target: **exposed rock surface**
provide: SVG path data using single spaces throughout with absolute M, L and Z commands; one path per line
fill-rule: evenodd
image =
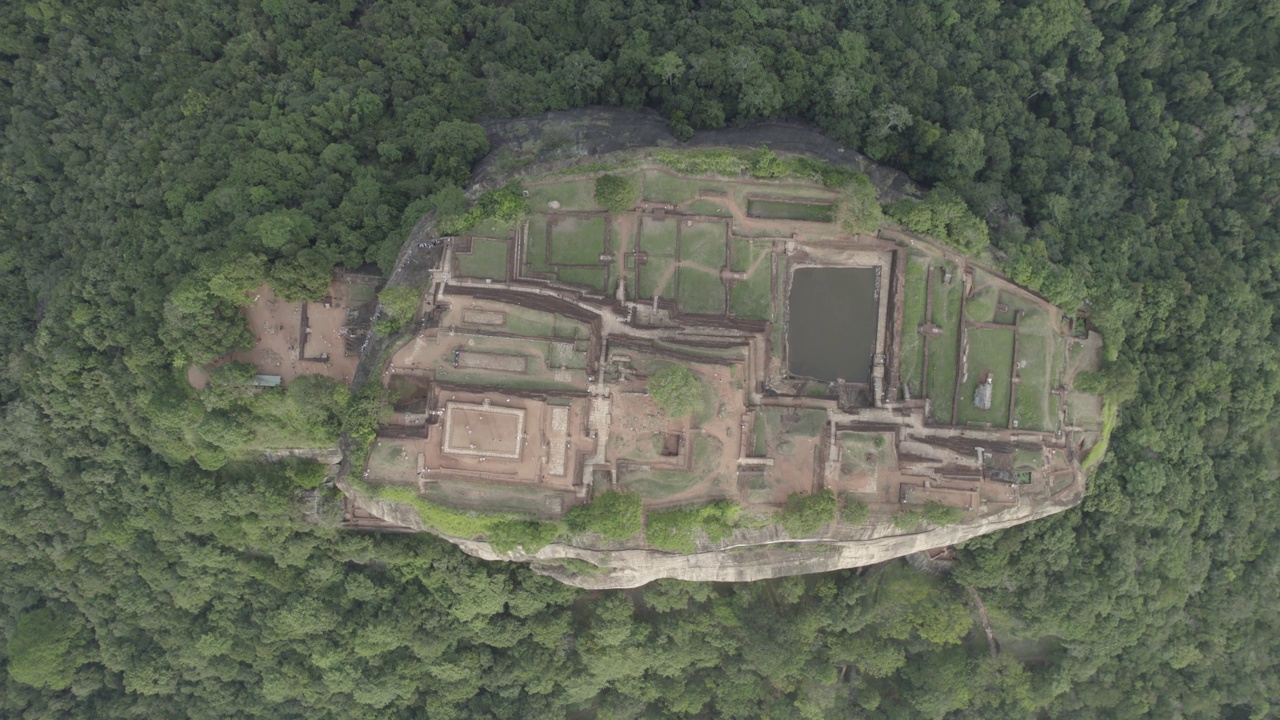
M 342 482 L 342 489 L 372 515 L 405 528 L 439 535 L 471 555 L 487 560 L 530 563 L 534 571 L 585 589 L 616 589 L 637 587 L 662 578 L 707 582 L 740 582 L 839 570 L 875 564 L 921 551 L 963 542 L 977 536 L 1003 529 L 1066 510 L 1081 501 L 1078 494 L 1036 504 L 1034 508 L 1014 508 L 970 522 L 904 533 L 884 518 L 859 527 L 829 526 L 820 537 L 792 540 L 778 527 L 737 531 L 729 541 L 703 547 L 691 554 L 670 553 L 644 548 L 641 543 L 592 543 L 589 538 L 573 538 L 574 544 L 557 541 L 534 553 L 497 551 L 487 542 L 442 535 L 425 527 L 415 509 L 364 495 Z M 589 569 L 582 562 L 598 567 L 598 571 Z

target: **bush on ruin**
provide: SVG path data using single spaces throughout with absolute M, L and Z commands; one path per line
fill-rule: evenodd
M 701 383 L 696 375 L 686 367 L 671 365 L 653 374 L 648 380 L 646 388 L 649 394 L 664 414 L 672 418 L 683 418 L 698 408 L 702 400 L 703 391 Z
M 636 494 L 607 491 L 597 496 L 591 503 L 573 508 L 565 514 L 564 520 L 569 530 L 575 533 L 595 533 L 612 540 L 624 540 L 634 536 L 642 530 L 643 516 L 640 497 Z
M 778 523 L 793 537 L 809 536 L 823 525 L 835 519 L 837 511 L 837 501 L 833 492 L 827 488 L 815 493 L 793 493 L 789 495 L 783 508 L 777 516 Z

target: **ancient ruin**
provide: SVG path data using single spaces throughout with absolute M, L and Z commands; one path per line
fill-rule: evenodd
M 950 542 L 1070 507 L 1083 496 L 1086 471 L 1081 462 L 1101 436 L 1101 400 L 1071 389 L 1076 372 L 1097 367 L 1101 342 L 1095 332 L 1071 333 L 1078 320 L 984 265 L 926 239 L 886 227 L 874 234 L 850 234 L 841 223 L 840 194 L 821 185 L 683 176 L 658 166 L 632 170 L 640 198 L 628 213 L 611 214 L 594 205 L 591 176 L 526 182 L 532 213 L 514 230 L 479 226 L 461 236 L 443 238 L 443 256 L 424 292 L 425 313 L 379 371 L 396 407 L 359 474 L 368 487 L 399 485 L 446 507 L 551 519 L 609 489 L 639 494 L 647 512 L 728 499 L 765 518 L 792 494 L 831 490 L 842 504 L 865 504 L 869 518 L 857 526 L 833 521 L 819 536 L 830 548 L 866 544 L 869 558 Z M 555 559 L 570 557 L 604 567 L 592 586 L 637 584 L 657 576 L 728 580 L 788 573 L 758 561 L 750 572 L 723 549 L 731 545 L 764 547 L 793 540 L 777 528 L 757 528 L 720 543 L 701 542 L 698 561 L 668 562 L 647 549 L 642 536 L 621 544 L 556 544 L 531 555 L 495 553 L 477 538 L 450 538 L 477 555 L 545 561 L 543 571 L 571 576 Z M 647 378 L 672 363 L 691 369 L 699 381 L 703 400 L 685 417 L 664 417 L 646 391 Z M 349 488 L 348 527 L 431 530 L 412 514 Z M 964 518 L 953 527 L 902 531 L 892 520 L 906 510 L 952 508 Z M 805 571 L 858 564 L 829 553 Z

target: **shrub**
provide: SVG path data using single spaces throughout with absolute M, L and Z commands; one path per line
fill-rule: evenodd
M 379 301 L 381 305 L 383 314 L 375 323 L 375 329 L 380 335 L 387 336 L 397 332 L 410 322 L 416 314 L 422 294 L 414 288 L 398 286 L 385 288 L 379 295 Z
M 486 535 L 488 541 L 498 552 L 509 552 L 519 546 L 527 553 L 534 553 L 557 539 L 562 528 L 555 523 L 526 520 L 507 520 L 494 526 Z
M 909 532 L 918 529 L 923 520 L 922 513 L 918 510 L 906 510 L 896 513 L 893 517 L 893 522 L 896 528 L 902 531 Z
M 595 533 L 614 540 L 622 540 L 632 537 L 641 532 L 643 524 L 642 519 L 641 499 L 638 495 L 613 491 L 608 491 L 593 499 L 591 503 L 573 508 L 564 515 L 564 522 L 573 533 Z
M 911 231 L 930 236 L 951 245 L 968 254 L 978 253 L 989 244 L 989 230 L 986 224 L 972 213 L 958 194 L 945 188 L 937 188 L 929 193 L 923 201 L 904 200 L 893 203 L 884 208 L 887 215 Z
M 665 415 L 674 418 L 681 418 L 693 412 L 701 404 L 703 391 L 701 382 L 693 372 L 684 366 L 668 365 L 649 377 L 646 387 L 648 393 Z
M 653 548 L 666 551 L 690 553 L 696 549 L 696 534 L 700 530 L 713 542 L 729 537 L 743 508 L 729 500 L 721 500 L 698 507 L 688 507 L 652 513 L 647 518 L 646 539 Z
M 304 489 L 315 489 L 324 483 L 327 477 L 327 466 L 316 461 L 302 458 L 288 458 L 285 462 L 285 471 L 288 478 L 297 486 Z
M 513 227 L 521 222 L 528 213 L 528 202 L 522 186 L 514 181 L 502 188 L 489 191 L 480 196 L 475 205 L 465 212 L 437 220 L 437 227 L 442 235 L 458 235 L 483 221 L 490 220 L 504 227 Z
M 793 538 L 811 534 L 827 523 L 835 519 L 837 508 L 837 501 L 833 492 L 827 488 L 816 493 L 793 493 L 789 495 L 783 508 L 776 517 L 778 522 Z
M 934 501 L 930 501 L 926 503 L 922 512 L 922 519 L 927 522 L 939 526 L 944 526 L 954 524 L 963 519 L 964 515 L 964 511 L 959 508 L 945 506 L 938 502 Z
M 618 214 L 629 211 L 639 198 L 639 187 L 633 180 L 610 174 L 603 174 L 596 179 L 594 197 L 597 203 L 611 213 Z
M 855 499 L 846 496 L 843 507 L 840 510 L 840 514 L 841 520 L 847 524 L 856 526 L 865 524 L 869 516 L 869 509 L 867 505 Z

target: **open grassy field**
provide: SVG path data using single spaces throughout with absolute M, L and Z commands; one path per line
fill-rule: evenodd
M 512 227 L 504 225 L 494 220 L 485 220 L 477 224 L 468 230 L 467 234 L 477 237 L 493 238 L 498 239 L 507 239 L 511 237 L 514 231 Z
M 841 474 L 852 475 L 874 474 L 886 463 L 889 443 L 882 434 L 874 433 L 865 433 L 845 432 L 839 434 L 838 439 L 842 451 L 841 458 Z
M 583 265 L 595 265 L 599 263 L 599 256 L 605 249 L 605 219 L 602 215 L 592 217 L 560 217 L 551 227 L 551 263 L 556 264 Z
M 542 311 L 513 306 L 507 308 L 503 331 L 527 337 L 556 337 L 572 339 L 589 337 L 589 331 L 586 325 L 563 316 Z
M 1019 339 L 1019 358 L 1027 361 L 1027 365 L 1020 370 L 1020 381 L 1015 392 L 1015 418 L 1020 429 L 1041 430 L 1055 430 L 1058 424 L 1049 413 L 1050 385 L 1048 354 L 1051 350 L 1049 339 L 1043 336 L 1026 333 L 1021 333 Z
M 424 485 L 423 495 L 430 501 L 453 507 L 482 509 L 488 512 L 503 512 L 537 516 L 558 516 L 569 497 L 566 493 L 542 489 L 535 486 L 525 487 L 484 482 L 473 479 L 447 480 L 443 479 Z
M 661 220 L 656 220 L 650 217 L 642 217 L 640 226 L 639 249 L 651 255 L 675 256 L 678 237 L 677 221 L 669 219 Z
M 655 170 L 649 170 L 644 173 L 642 196 L 645 201 L 674 204 L 697 198 L 701 189 L 724 190 L 724 183 L 716 180 L 672 176 Z
M 548 203 L 552 201 L 558 202 L 561 210 L 578 211 L 588 211 L 602 209 L 594 202 L 594 179 L 568 180 L 528 186 L 529 195 L 528 200 L 531 211 L 538 212 L 550 209 Z
M 528 226 L 525 242 L 525 252 L 524 261 L 526 270 L 533 272 L 546 272 L 550 270 L 547 254 L 547 229 L 548 221 L 545 216 L 536 214 L 529 217 Z
M 560 267 L 556 269 L 557 280 L 565 283 L 589 287 L 606 294 L 610 291 L 611 282 L 606 282 L 607 274 L 605 265 L 595 267 Z
M 677 301 L 681 310 L 688 313 L 721 314 L 725 313 L 724 286 L 718 274 L 712 274 L 696 268 L 682 267 L 679 271 L 679 295 Z
M 709 215 L 727 217 L 733 215 L 726 206 L 718 202 L 707 199 L 700 199 L 689 203 L 686 207 L 685 211 L 692 214 Z
M 470 253 L 456 253 L 459 274 L 466 277 L 483 278 L 498 280 L 506 280 L 509 243 L 505 241 L 481 239 L 473 239 Z
M 1008 424 L 1008 411 L 1011 388 L 1011 370 L 1013 358 L 1014 330 L 973 329 L 969 331 L 968 380 L 961 385 L 957 418 L 958 424 L 975 423 L 990 423 L 995 426 L 1003 427 Z M 979 381 L 986 371 L 991 371 L 994 380 L 991 410 L 978 409 L 972 402 Z
M 620 481 L 628 490 L 638 493 L 642 498 L 650 500 L 661 500 L 685 491 L 693 487 L 715 472 L 723 450 L 722 443 L 714 437 L 699 434 L 694 441 L 694 462 L 692 471 L 637 470 L 637 466 L 622 466 L 626 469 L 621 474 Z
M 674 259 L 668 256 L 651 256 L 641 268 L 638 292 L 638 298 L 642 300 L 649 300 L 655 295 L 669 299 L 675 299 L 675 284 Z
M 953 400 L 954 383 L 958 372 L 958 336 L 960 324 L 960 310 L 962 287 L 958 279 L 954 277 L 955 267 L 948 262 L 947 268 L 953 273 L 953 281 L 949 286 L 943 282 L 943 272 L 937 267 L 934 272 L 933 299 L 933 313 L 931 321 L 942 328 L 942 334 L 931 338 L 929 342 L 929 359 L 927 396 L 932 400 L 932 418 L 934 422 L 950 423 Z
M 975 291 L 968 299 L 966 307 L 966 315 L 968 320 L 975 322 L 993 322 L 1000 293 L 999 287 L 995 285 L 990 275 L 979 270 L 975 274 Z
M 733 246 L 732 269 L 737 272 L 746 272 L 759 260 L 759 264 L 746 281 L 733 281 L 730 291 L 729 311 L 738 317 L 763 320 L 772 319 L 772 264 L 766 256 L 770 251 L 770 245 L 763 243 L 753 243 L 736 237 L 732 242 Z
M 680 258 L 682 262 L 693 262 L 711 269 L 717 270 L 724 266 L 726 255 L 727 223 L 723 222 L 696 222 L 680 229 Z
M 747 214 L 752 217 L 768 219 L 778 219 L 829 223 L 834 220 L 834 205 L 820 201 L 812 203 L 804 202 L 792 202 L 757 199 L 749 199 L 747 206 Z
M 925 322 L 927 262 L 923 257 L 912 254 L 907 261 L 904 284 L 902 337 L 900 367 L 900 377 L 907 383 L 913 398 L 921 398 L 922 388 L 920 383 L 923 360 L 923 338 L 916 329 Z
M 735 272 L 744 272 L 748 270 L 753 260 L 752 248 L 750 241 L 739 237 L 735 237 L 730 240 L 730 269 Z

